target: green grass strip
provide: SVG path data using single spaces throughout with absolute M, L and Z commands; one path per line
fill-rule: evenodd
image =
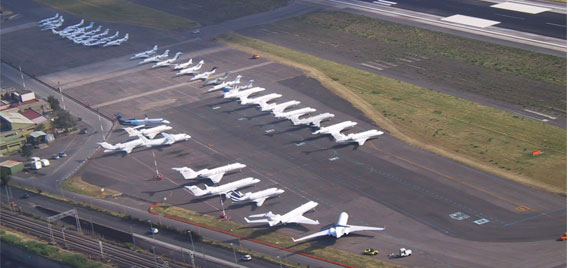
M 418 86 L 327 60 L 270 43 L 234 34 L 228 34 L 220 38 L 239 49 L 251 49 L 256 52 L 275 56 L 277 61 L 281 59 L 291 65 L 306 70 L 314 69 L 324 74 L 314 77 L 327 87 L 332 89 L 336 83 L 340 89 L 333 91 L 337 94 L 343 93 L 355 95 L 349 101 L 364 111 L 366 115 L 397 137 L 403 140 L 480 169 L 527 184 L 541 187 L 554 192 L 566 193 L 566 130 L 547 124 Z M 543 149 L 544 154 L 534 157 L 530 152 Z M 372 107 L 366 110 L 360 107 Z
M 50 6 L 55 9 L 62 10 L 81 18 L 88 20 L 136 25 L 151 28 L 163 30 L 180 30 L 193 28 L 199 26 L 199 23 L 183 17 L 177 16 L 151 8 L 136 4 L 127 0 L 33 0 L 39 3 Z

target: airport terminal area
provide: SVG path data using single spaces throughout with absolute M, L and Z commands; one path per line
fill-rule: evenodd
M 234 223 L 253 233 L 239 240 L 263 241 L 263 235 L 274 232 L 288 238 L 281 253 L 261 253 L 290 259 L 301 267 L 355 267 L 333 258 L 333 262 L 301 263 L 302 254 L 312 255 L 329 246 L 371 261 L 365 267 L 559 267 L 566 266 L 566 242 L 557 239 L 566 232 L 566 195 L 528 186 L 464 164 L 402 141 L 369 117 L 355 105 L 333 92 L 311 74 L 284 61 L 234 48 L 216 38 L 219 33 L 234 32 L 297 49 L 348 65 L 354 65 L 356 52 L 340 54 L 341 47 L 335 47 L 328 53 L 309 45 L 309 38 L 281 33 L 294 23 L 289 21 L 279 28 L 278 21 L 326 9 L 346 9 L 320 1 L 272 1 L 262 10 L 254 0 L 255 12 L 226 8 L 224 12 L 237 12 L 227 18 L 217 15 L 208 19 L 205 12 L 215 12 L 214 7 L 203 4 L 204 13 L 200 15 L 198 4 L 180 10 L 181 1 L 174 1 L 162 7 L 151 1 L 124 1 L 189 20 L 165 30 L 136 23 L 96 21 L 90 26 L 89 13 L 55 9 L 51 1 L 6 1 L 0 5 L 19 15 L 1 22 L 2 86 L 18 86 L 24 78 L 29 89 L 44 97 L 54 95 L 68 103 L 70 113 L 82 118 L 85 134 L 65 138 L 39 153 L 48 156 L 65 147 L 69 157 L 40 172 L 13 176 L 11 181 L 58 195 L 63 192 L 59 185 L 72 177 L 112 193 L 114 197 L 103 200 L 150 214 L 152 205 L 166 204 Z M 398 78 L 405 81 L 423 79 L 408 68 Z M 484 104 L 488 93 L 479 98 L 462 93 L 464 98 Z M 514 110 L 513 104 L 489 102 L 489 106 Z M 558 85 L 546 84 L 547 88 L 559 95 Z M 397 77 L 394 67 L 388 67 L 387 76 Z M 554 127 L 562 127 L 565 135 L 565 123 L 553 122 Z M 506 91 L 499 91 L 499 100 L 506 100 Z M 237 265 L 248 267 L 244 255 Z M 562 120 L 556 101 L 553 109 Z M 234 252 L 228 251 L 227 260 L 232 261 Z M 92 37 L 109 28 L 107 35 Z M 118 31 L 116 37 L 100 41 Z M 423 85 L 436 83 L 422 80 Z M 368 72 L 370 67 L 358 66 Z

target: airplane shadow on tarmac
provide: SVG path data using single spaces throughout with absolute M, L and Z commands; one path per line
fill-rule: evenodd
M 258 124 L 254 126 L 261 127 L 272 125 L 275 125 L 281 122 L 284 122 L 289 120 L 287 119 L 283 118 L 285 119 L 278 119 L 274 121 L 263 124 Z
M 343 144 L 338 144 L 333 146 L 329 148 L 320 149 L 309 151 L 303 151 L 303 153 L 307 155 L 313 153 L 326 151 L 330 150 L 334 150 L 343 148 L 353 146 L 353 150 L 357 150 L 359 147 L 360 146 L 356 143 L 347 143 Z
M 231 113 L 240 111 L 249 109 L 254 108 L 254 106 L 248 105 L 241 107 L 231 110 L 223 111 L 223 113 L 231 114 Z
M 262 236 L 275 232 L 279 231 L 281 229 L 285 228 L 294 229 L 298 231 L 305 232 L 309 231 L 309 229 L 301 225 L 292 223 L 290 224 L 285 224 L 287 225 L 280 224 L 272 227 L 267 224 L 251 226 L 249 226 L 238 228 L 241 229 L 247 229 L 251 228 L 256 230 L 249 235 L 249 238 L 253 238 L 254 239 L 258 237 Z
M 304 129 L 308 127 L 304 125 L 299 125 L 301 126 L 295 126 L 283 131 L 276 132 L 272 133 L 268 133 L 265 135 L 269 136 L 272 136 L 282 134 L 298 131 Z
M 228 99 L 230 100 L 225 100 L 221 102 L 210 104 L 206 104 L 211 108 L 217 106 L 219 106 L 225 104 L 231 103 L 236 101 L 236 99 Z

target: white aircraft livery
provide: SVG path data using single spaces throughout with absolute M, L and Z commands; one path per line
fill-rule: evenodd
M 174 134 L 162 133 L 160 134 L 164 137 L 163 138 L 155 139 L 148 139 L 142 135 L 138 135 L 138 136 L 146 147 L 150 147 L 166 145 L 170 145 L 175 143 L 179 141 L 185 141 L 189 140 L 192 136 L 185 134 Z
M 262 103 L 266 103 L 274 99 L 282 97 L 283 96 L 281 94 L 273 93 L 270 94 L 269 94 L 261 96 L 254 98 L 248 98 L 240 99 L 240 103 L 243 105 L 252 104 L 260 105 Z
M 123 129 L 128 133 L 129 137 L 133 137 L 137 136 L 141 134 L 151 139 L 152 139 L 158 134 L 172 129 L 172 127 L 170 126 L 165 125 L 161 125 L 154 127 L 145 129 L 141 129 L 146 125 L 139 125 L 141 126 L 131 127 L 127 127 Z
M 349 121 L 345 121 L 340 123 L 339 123 L 325 127 L 321 127 L 316 131 L 312 133 L 315 134 L 329 134 L 333 136 L 336 140 L 341 139 L 342 136 L 345 136 L 340 132 L 347 128 L 353 127 L 353 126 L 357 125 L 357 122 Z
M 252 177 L 248 177 L 243 179 L 222 185 L 216 186 L 211 186 L 205 185 L 205 189 L 203 190 L 196 186 L 183 186 L 187 189 L 192 192 L 193 196 L 199 197 L 207 195 L 224 195 L 228 198 L 230 198 L 231 191 L 234 191 L 246 187 L 253 185 L 261 181 L 260 180 Z
M 180 55 L 184 53 L 180 52 L 177 52 L 174 56 L 173 58 L 164 60 L 156 63 L 151 68 L 163 67 L 168 66 L 173 64 L 173 62 L 177 61 Z
M 240 192 L 234 191 L 231 192 L 231 200 L 236 203 L 255 202 L 257 207 L 262 206 L 266 199 L 270 198 L 275 197 L 285 192 L 284 190 L 276 188 L 271 188 L 263 190 L 256 192 L 248 192 L 244 194 Z
M 190 58 L 187 62 L 174 65 L 174 70 L 179 70 L 184 69 L 188 67 L 192 64 L 192 58 Z
M 207 91 L 209 92 L 213 91 L 218 90 L 232 86 L 240 83 L 240 79 L 243 77 L 241 75 L 237 75 L 235 79 L 232 81 L 228 81 L 222 82 L 222 83 L 217 85 Z
M 317 110 L 315 109 L 310 107 L 300 108 L 302 109 L 293 110 L 288 112 L 276 113 L 273 111 L 274 116 L 278 118 L 289 118 L 293 116 L 301 116 L 301 115 L 309 113 L 314 112 Z
M 214 74 L 217 68 L 218 67 L 213 67 L 210 71 L 201 73 L 196 75 L 189 80 L 192 81 L 200 79 L 204 80 L 209 78 L 210 75 Z
M 323 230 L 307 236 L 297 239 L 292 238 L 294 242 L 296 242 L 321 236 L 325 236 L 327 235 L 332 236 L 336 238 L 339 238 L 352 232 L 365 231 L 369 230 L 370 231 L 383 231 L 385 228 L 364 226 L 348 225 L 347 223 L 349 215 L 345 212 L 341 212 L 339 216 L 338 221 L 334 224 L 328 227 Z
M 114 145 L 112 145 L 106 142 L 102 142 L 98 143 L 104 150 L 104 152 L 124 151 L 128 154 L 132 152 L 133 149 L 137 147 L 142 146 L 143 142 L 142 140 L 138 138 L 139 139 L 129 141 L 124 143 L 118 143 Z
M 193 179 L 199 177 L 208 178 L 214 183 L 219 183 L 225 174 L 232 171 L 239 170 L 247 166 L 245 164 L 237 163 L 234 163 L 211 169 L 203 169 L 196 172 L 190 168 L 186 167 L 178 168 L 171 168 L 181 173 L 184 179 Z
M 328 120 L 334 117 L 334 114 L 328 113 L 324 113 L 317 115 L 299 119 L 300 115 L 293 116 L 289 118 L 295 126 L 296 125 L 301 125 L 299 124 L 308 125 L 312 125 L 316 127 L 320 127 L 321 122 Z
M 158 45 L 155 45 L 152 49 L 135 54 L 129 59 L 133 60 L 131 59 L 143 58 L 147 58 L 156 54 L 158 47 Z
M 261 110 L 262 111 L 272 111 L 275 113 L 281 113 L 287 108 L 295 106 L 301 104 L 301 102 L 296 100 L 292 100 L 282 103 L 278 104 L 274 103 L 268 104 L 260 104 Z
M 283 215 L 278 214 L 274 214 L 270 211 L 264 214 L 260 214 L 250 215 L 249 218 L 265 218 L 258 220 L 250 220 L 246 217 L 244 218 L 247 223 L 266 223 L 270 226 L 274 226 L 278 224 L 296 223 L 314 225 L 318 225 L 320 221 L 310 219 L 302 215 L 312 209 L 316 207 L 319 203 L 312 201 L 306 203 Z
M 237 98 L 242 99 L 243 97 L 247 97 L 255 93 L 257 93 L 265 90 L 265 88 L 257 87 L 253 87 L 255 88 L 252 88 L 240 91 L 228 91 L 224 92 L 223 97 L 226 98 Z
M 216 85 L 219 84 L 227 79 L 230 72 L 226 72 L 225 74 L 221 76 L 214 79 L 208 80 L 204 82 L 202 86 L 212 85 Z
M 187 74 L 193 74 L 199 70 L 203 66 L 204 62 L 204 60 L 201 60 L 197 65 L 183 69 L 177 72 L 176 75 L 177 76 L 179 76 Z
M 143 64 L 151 62 L 158 62 L 167 59 L 167 58 L 169 54 L 169 50 L 165 50 L 163 54 L 153 56 L 146 58 L 138 63 L 139 64 Z
M 347 135 L 339 134 L 341 135 L 334 138 L 336 138 L 336 142 L 341 143 L 347 143 L 354 142 L 358 143 L 359 146 L 361 146 L 369 139 L 377 137 L 383 134 L 384 134 L 384 132 L 373 129 L 358 133 L 351 133 Z

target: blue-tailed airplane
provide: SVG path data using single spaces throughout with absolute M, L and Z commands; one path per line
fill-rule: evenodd
M 157 118 L 151 119 L 147 117 L 143 119 L 123 119 L 121 114 L 117 113 L 115 116 L 116 120 L 122 125 L 133 126 L 145 125 L 160 124 L 169 124 L 170 122 L 162 118 Z

